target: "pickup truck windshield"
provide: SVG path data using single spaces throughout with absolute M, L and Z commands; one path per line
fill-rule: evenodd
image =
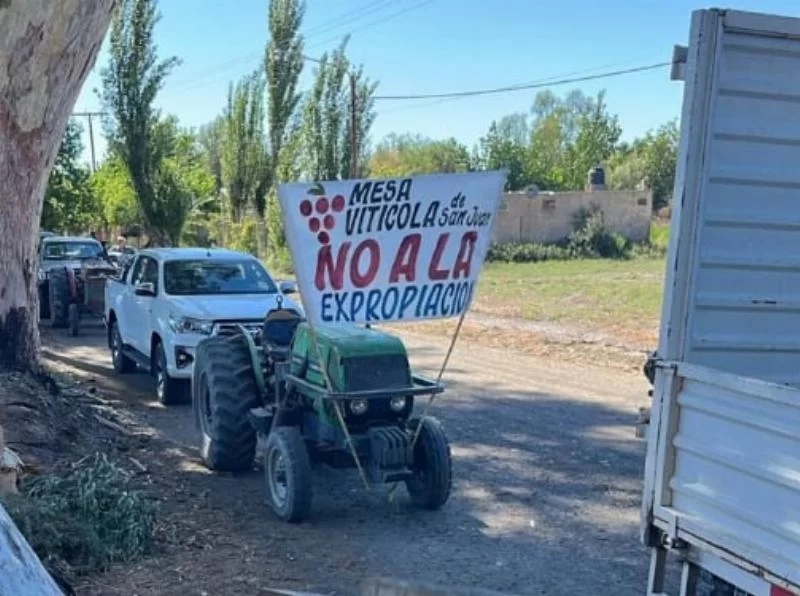
M 52 241 L 44 243 L 43 252 L 43 258 L 46 260 L 65 260 L 86 259 L 103 258 L 103 248 L 99 243 L 88 241 L 84 242 L 78 241 Z
M 234 294 L 266 294 L 277 293 L 277 287 L 264 268 L 256 261 L 244 259 L 214 260 L 199 260 L 181 260 L 167 261 L 164 266 L 164 284 L 166 293 L 172 295 L 211 295 Z

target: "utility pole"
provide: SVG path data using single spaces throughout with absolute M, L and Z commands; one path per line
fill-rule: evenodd
M 350 178 L 354 179 L 358 178 L 358 168 L 360 152 L 359 150 L 357 124 L 357 108 L 358 104 L 356 78 L 352 71 L 348 72 L 350 83 L 350 139 L 351 151 Z
M 96 172 L 96 161 L 94 137 L 92 118 L 102 116 L 103 112 L 76 112 L 71 115 L 78 117 L 86 117 L 88 121 L 88 128 L 90 139 L 90 148 L 92 172 Z

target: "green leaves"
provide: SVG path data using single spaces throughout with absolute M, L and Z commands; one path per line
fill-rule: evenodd
M 406 176 L 440 172 L 447 173 L 469 171 L 472 165 L 468 149 L 453 138 L 442 140 L 433 140 L 417 135 L 400 135 L 390 134 L 378 145 L 369 162 L 370 176 L 381 178 Z
M 154 27 L 158 19 L 155 0 L 121 0 L 111 26 L 108 65 L 101 71 L 102 83 L 102 99 L 109 117 L 104 121 L 112 155 L 118 155 L 127 170 L 131 186 L 151 237 L 155 242 L 177 242 L 172 223 L 184 221 L 182 214 L 170 212 L 173 201 L 163 194 L 170 185 L 164 182 L 169 179 L 171 166 L 165 162 L 176 152 L 175 137 L 170 135 L 168 129 L 175 126 L 162 120 L 154 106 L 155 98 L 166 78 L 179 61 L 175 56 L 159 62 L 154 41 Z
M 80 137 L 82 130 L 78 122 L 70 121 L 67 126 L 52 170 L 49 177 L 44 199 L 41 221 L 41 228 L 52 231 L 68 231 L 74 233 L 83 233 L 89 228 L 100 223 L 101 219 L 98 215 L 98 199 L 91 186 L 89 170 L 78 162 L 83 149 Z

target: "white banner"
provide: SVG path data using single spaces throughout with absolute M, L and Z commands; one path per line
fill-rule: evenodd
M 280 184 L 278 192 L 283 214 L 284 227 L 306 315 L 311 324 L 395 322 L 456 317 L 469 308 L 488 247 L 506 176 L 505 171 L 428 175 L 397 179 L 332 181 L 321 183 Z

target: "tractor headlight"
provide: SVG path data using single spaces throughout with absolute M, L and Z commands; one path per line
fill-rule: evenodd
M 390 402 L 390 406 L 393 411 L 398 412 L 402 411 L 406 406 L 407 402 L 407 398 L 403 396 L 396 396 L 391 398 Z
M 174 315 L 170 315 L 169 320 L 171 328 L 177 333 L 194 333 L 208 335 L 212 332 L 213 323 L 210 321 Z
M 367 412 L 368 406 L 368 401 L 365 399 L 356 399 L 349 402 L 349 406 L 352 413 L 356 415 L 362 415 Z

